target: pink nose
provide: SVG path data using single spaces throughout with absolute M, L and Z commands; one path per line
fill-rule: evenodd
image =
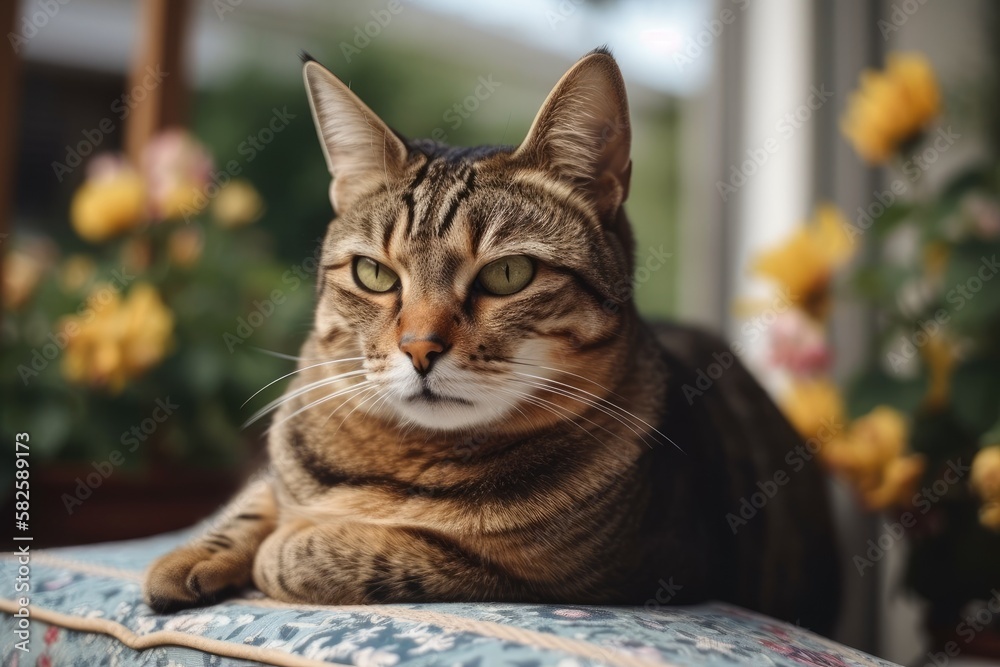
M 410 358 L 418 374 L 424 375 L 430 371 L 434 362 L 446 349 L 445 344 L 436 336 L 419 339 L 409 339 L 405 335 L 398 348 Z

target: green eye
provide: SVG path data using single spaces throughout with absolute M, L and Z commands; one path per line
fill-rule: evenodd
M 535 269 L 534 262 L 528 257 L 521 255 L 515 255 L 496 260 L 486 265 L 480 272 L 477 278 L 478 284 L 487 292 L 494 295 L 504 296 L 518 292 L 530 283 L 534 275 Z
M 373 292 L 384 293 L 394 288 L 398 283 L 399 279 L 396 273 L 377 261 L 364 256 L 355 258 L 354 265 L 355 278 L 361 286 Z

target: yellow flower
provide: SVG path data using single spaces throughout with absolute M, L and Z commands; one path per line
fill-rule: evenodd
M 894 459 L 888 462 L 882 472 L 881 479 L 877 485 L 862 492 L 862 499 L 866 507 L 871 510 L 878 510 L 894 507 L 906 506 L 911 503 L 924 472 L 926 464 L 925 458 L 917 453 Z
M 817 208 L 812 221 L 797 228 L 784 243 L 759 256 L 752 269 L 758 274 L 772 279 L 787 291 L 790 300 L 816 319 L 825 316 L 829 307 L 828 286 L 834 271 L 848 261 L 852 254 L 852 245 L 846 231 L 848 223 L 837 207 L 825 203 Z
M 871 470 L 879 469 L 904 453 L 908 435 L 905 417 L 895 409 L 885 406 L 879 406 L 866 415 L 855 420 L 848 431 L 848 439 L 862 448 L 856 461 Z
M 841 395 L 837 387 L 827 379 L 818 378 L 796 381 L 783 400 L 782 405 L 784 414 L 802 437 L 807 440 L 813 438 L 821 441 L 830 439 L 839 429 L 844 417 L 844 407 Z
M 983 447 L 977 454 L 973 461 L 970 481 L 973 488 L 982 498 L 1000 501 L 1000 444 Z
M 888 406 L 879 406 L 866 415 L 854 421 L 846 434 L 821 452 L 825 464 L 843 477 L 858 494 L 866 507 L 873 510 L 906 504 L 911 499 L 924 472 L 926 461 L 922 455 L 907 453 L 908 430 L 905 416 Z
M 61 331 L 68 340 L 62 363 L 63 374 L 70 382 L 108 388 L 113 394 L 121 391 L 127 381 L 140 375 L 161 361 L 170 347 L 174 322 L 173 314 L 163 303 L 154 287 L 141 283 L 133 287 L 127 298 L 123 300 L 120 293 L 110 285 L 99 285 L 91 293 L 84 310 L 81 314 L 62 318 Z
M 157 214 L 164 219 L 186 219 L 198 214 L 205 206 L 208 200 L 198 183 L 191 181 L 181 181 L 173 184 L 162 192 L 157 201 Z
M 238 227 L 253 222 L 259 218 L 263 210 L 263 202 L 259 194 L 251 184 L 243 180 L 234 180 L 221 190 L 213 205 L 213 214 L 219 225 L 226 228 Z
M 981 524 L 993 530 L 1000 531 L 1000 444 L 983 447 L 977 454 L 973 461 L 970 482 L 972 488 L 983 501 L 979 516 Z
M 851 95 L 845 114 L 841 120 L 841 130 L 861 157 L 873 165 L 883 163 L 896 152 L 901 145 L 916 137 L 940 111 L 940 93 L 934 73 L 927 59 L 919 54 L 890 54 L 885 71 L 866 70 L 860 77 L 860 88 Z
M 114 173 L 87 180 L 75 193 L 71 205 L 71 222 L 77 233 L 84 239 L 93 243 L 100 242 L 136 227 L 144 219 L 146 206 L 144 182 L 136 173 L 126 168 Z
M 982 525 L 988 529 L 1000 532 L 1000 502 L 986 502 L 981 507 L 979 513 L 979 520 Z

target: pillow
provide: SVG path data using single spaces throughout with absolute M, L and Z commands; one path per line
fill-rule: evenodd
M 0 604 L 0 659 L 3 665 L 238 665 L 253 661 L 293 667 L 326 664 L 378 666 L 407 665 L 508 665 L 520 667 L 603 665 L 621 666 L 766 664 L 793 667 L 804 665 L 873 667 L 891 664 L 801 629 L 730 605 L 715 603 L 689 607 L 666 607 L 652 599 L 643 607 L 612 607 L 489 603 L 328 606 L 292 605 L 266 599 L 257 590 L 212 606 L 166 615 L 155 614 L 141 600 L 142 571 L 152 560 L 190 538 L 190 530 L 141 540 L 30 552 L 30 593 L 14 592 L 20 566 L 15 555 L 6 554 L 0 562 L 0 580 L 6 582 Z M 27 612 L 20 611 L 19 596 L 31 598 Z M 28 625 L 27 643 L 17 632 Z

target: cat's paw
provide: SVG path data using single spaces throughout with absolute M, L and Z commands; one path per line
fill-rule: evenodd
M 154 610 L 160 613 L 166 613 L 184 608 L 212 603 L 224 592 L 244 586 L 250 581 L 252 559 L 242 552 L 233 550 L 214 550 L 207 546 L 195 544 L 180 548 L 160 558 L 151 565 L 147 572 L 143 588 L 145 602 Z

